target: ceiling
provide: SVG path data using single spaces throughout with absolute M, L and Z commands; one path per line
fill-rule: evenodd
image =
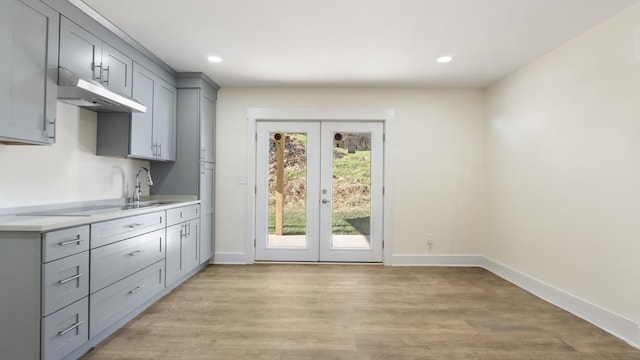
M 639 0 L 176 0 L 83 0 L 89 5 L 177 71 L 202 71 L 223 87 L 484 87 L 532 61 Z M 436 63 L 436 58 L 445 54 L 454 56 L 454 61 L 447 64 Z M 218 55 L 224 60 L 216 65 L 206 60 L 209 55 Z

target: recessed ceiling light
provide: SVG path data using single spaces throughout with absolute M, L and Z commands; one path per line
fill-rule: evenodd
M 439 63 L 448 63 L 452 61 L 453 59 L 453 57 L 448 55 L 444 56 L 438 57 L 436 61 Z
M 215 63 L 219 63 L 222 62 L 222 58 L 221 58 L 218 56 L 209 56 L 207 59 L 211 62 Z

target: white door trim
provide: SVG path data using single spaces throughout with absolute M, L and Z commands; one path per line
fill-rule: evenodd
M 316 121 L 320 120 L 331 121 L 382 121 L 384 125 L 385 142 L 383 142 L 384 164 L 383 182 L 385 187 L 383 213 L 384 218 L 383 231 L 384 242 L 383 261 L 386 265 L 390 259 L 391 247 L 389 222 L 389 205 L 391 197 L 391 193 L 387 187 L 390 170 L 391 131 L 394 114 L 394 109 L 365 108 L 361 109 L 329 108 L 247 108 L 247 136 L 248 150 L 247 173 L 246 215 L 246 263 L 251 264 L 255 262 L 255 249 L 254 245 L 256 237 L 255 231 L 256 175 L 256 129 L 257 121 L 263 120 L 284 121 Z

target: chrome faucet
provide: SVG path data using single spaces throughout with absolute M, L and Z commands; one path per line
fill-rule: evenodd
M 135 203 L 139 203 L 142 195 L 141 184 L 139 177 L 140 173 L 144 170 L 146 172 L 149 186 L 152 186 L 153 184 L 152 178 L 149 169 L 148 169 L 144 167 L 140 167 L 137 172 L 136 177 L 136 184 L 134 190 L 133 199 Z

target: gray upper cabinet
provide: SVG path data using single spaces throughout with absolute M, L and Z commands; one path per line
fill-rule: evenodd
M 0 142 L 15 143 L 50 144 L 55 142 L 55 119 L 57 88 L 59 14 L 39 0 L 5 0 L 0 3 L 0 73 Z
M 147 107 L 146 113 L 135 113 L 131 114 L 131 136 L 130 155 L 133 157 L 148 158 L 154 158 L 153 125 L 153 116 L 154 92 L 156 80 L 156 76 L 141 66 L 135 63 L 133 75 L 133 80 L 135 84 L 133 87 L 133 97 Z
M 61 36 L 60 47 L 60 66 L 64 67 L 85 79 L 95 80 L 99 76 L 99 71 L 96 71 L 95 64 L 100 64 L 102 52 L 102 41 L 94 35 L 67 19 L 63 15 L 60 26 Z
M 200 160 L 206 162 L 215 162 L 215 141 L 214 143 L 215 133 L 216 97 L 215 90 L 209 87 L 207 87 L 202 90 L 202 108 L 200 129 L 201 127 L 200 136 L 201 156 Z
M 97 151 L 98 155 L 127 157 L 161 161 L 173 161 L 176 157 L 176 128 L 177 106 L 177 90 L 174 86 L 146 68 L 134 62 L 133 66 L 132 89 L 133 97 L 147 107 L 147 111 L 143 113 L 98 113 L 98 132 Z
M 132 96 L 132 80 L 133 60 L 129 57 L 112 47 L 94 35 L 63 16 L 60 25 L 60 66 L 73 72 L 83 78 L 92 80 L 100 83 L 104 86 L 117 93 L 130 97 Z
M 171 161 L 175 159 L 176 105 L 176 88 L 139 64 L 134 62 L 133 97 L 148 107 L 148 111 L 144 113 L 132 113 L 131 118 L 131 151 L 130 156 L 147 159 Z
M 101 82 L 115 92 L 129 96 L 132 96 L 132 73 L 133 63 L 132 59 L 105 43 L 103 43 L 102 50 Z
M 154 92 L 153 119 L 153 131 L 156 154 L 156 156 L 162 160 L 176 160 L 175 138 L 176 128 L 177 91 L 175 87 L 158 78 L 157 85 Z

